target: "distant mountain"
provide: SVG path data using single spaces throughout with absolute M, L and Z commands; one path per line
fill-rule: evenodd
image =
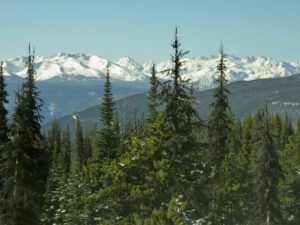
M 151 71 L 152 61 L 147 62 L 141 65 L 129 57 L 123 57 L 114 62 L 99 57 L 94 55 L 86 54 L 68 54 L 60 53 L 56 55 L 48 57 L 42 56 L 36 56 L 37 81 L 45 81 L 53 78 L 64 81 L 80 79 L 85 78 L 86 80 L 95 79 L 103 79 L 107 66 L 110 70 L 112 79 L 120 81 L 147 81 Z M 268 57 L 259 57 L 249 56 L 241 58 L 229 55 L 226 59 L 228 80 L 231 82 L 242 80 L 251 80 L 265 78 L 285 77 L 295 74 L 300 73 L 300 61 L 296 62 L 290 62 L 278 61 Z M 212 57 L 186 58 L 182 73 L 184 78 L 189 78 L 201 89 L 207 89 L 213 87 L 213 82 L 216 76 L 215 70 L 219 56 L 210 56 Z M 26 74 L 25 64 L 27 57 L 19 57 L 9 59 L 4 61 L 4 75 L 16 75 L 23 78 Z M 157 62 L 157 71 L 159 72 L 170 68 L 171 61 Z M 166 74 L 158 73 L 159 77 L 163 79 L 167 78 Z
M 113 91 L 117 98 L 120 98 L 140 92 L 146 91 L 148 87 L 150 73 L 153 62 L 149 61 L 141 65 L 129 57 L 123 57 L 114 62 L 94 55 L 86 54 L 68 54 L 60 53 L 53 56 L 36 56 L 37 83 L 41 91 L 42 97 L 45 101 L 43 112 L 45 118 L 44 122 L 46 123 L 56 116 L 58 118 L 71 113 L 78 109 L 82 109 L 90 106 L 99 103 L 102 93 L 103 81 L 107 66 L 110 70 L 113 85 Z M 300 61 L 296 62 L 287 62 L 279 61 L 266 57 L 255 57 L 251 56 L 240 58 L 233 56 L 227 56 L 227 74 L 229 82 L 233 82 L 243 80 L 254 80 L 264 78 L 287 77 L 300 72 Z M 189 78 L 196 86 L 197 90 L 206 90 L 213 87 L 216 76 L 215 70 L 219 56 L 212 56 L 210 57 L 187 58 L 183 67 L 182 74 L 183 78 Z M 10 95 L 10 110 L 14 105 L 14 93 L 17 89 L 26 74 L 26 57 L 16 57 L 4 61 L 4 73 L 7 77 L 7 82 Z M 167 75 L 160 72 L 171 67 L 171 61 L 157 63 L 158 76 L 162 79 L 168 79 Z
M 255 113 L 260 105 L 267 101 L 269 108 L 272 113 L 278 112 L 283 116 L 287 112 L 293 123 L 300 117 L 300 74 L 282 78 L 262 79 L 250 81 L 240 81 L 229 84 L 228 88 L 230 92 L 229 101 L 234 113 L 235 117 L 239 118 L 243 118 L 251 113 Z M 139 93 L 116 101 L 116 106 L 123 122 L 126 117 L 132 118 L 136 115 L 146 114 L 147 104 L 147 97 L 146 93 Z M 79 117 L 85 127 L 90 127 L 99 120 L 100 105 L 97 105 L 78 111 L 71 115 L 65 116 L 59 119 L 59 123 L 63 126 L 68 124 L 70 127 L 74 127 L 74 118 Z M 198 103 L 198 107 L 197 109 L 201 118 L 206 120 L 209 110 L 209 106 L 213 99 L 213 89 L 196 92 L 196 98 Z M 49 123 L 45 128 L 49 127 Z

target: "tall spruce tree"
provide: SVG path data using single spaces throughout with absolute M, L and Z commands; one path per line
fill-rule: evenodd
M 228 112 L 231 111 L 228 100 L 228 96 L 229 92 L 226 86 L 228 82 L 225 73 L 227 68 L 225 64 L 225 56 L 223 48 L 223 44 L 221 42 L 220 51 L 220 58 L 219 62 L 217 66 L 217 78 L 215 82 L 217 86 L 214 92 L 214 100 L 210 106 L 210 112 L 208 121 L 209 143 L 209 150 L 211 158 L 211 165 L 217 169 L 221 164 L 225 157 L 228 152 L 228 138 L 231 124 L 232 124 L 231 118 L 229 116 Z
M 76 122 L 75 139 L 75 158 L 74 160 L 79 163 L 78 164 L 79 168 L 81 168 L 85 165 L 87 156 L 86 158 L 84 147 L 84 141 L 82 128 L 81 124 L 80 119 L 79 117 L 76 117 Z
M 3 215 L 2 214 L 2 209 L 5 208 L 4 201 L 2 193 L 3 188 L 3 184 L 5 177 L 3 176 L 2 175 L 4 171 L 4 162 L 3 157 L 5 153 L 6 155 L 8 150 L 7 143 L 9 141 L 8 132 L 9 132 L 8 125 L 7 113 L 8 113 L 5 106 L 8 102 L 7 97 L 9 96 L 8 95 L 5 88 L 6 86 L 4 79 L 3 68 L 3 62 L 0 62 L 0 215 Z M 1 216 L 0 217 L 0 222 L 1 220 Z
M 152 66 L 150 82 L 150 89 L 148 93 L 148 114 L 147 119 L 150 124 L 156 119 L 158 111 L 159 99 L 158 92 L 159 81 L 156 75 L 156 71 L 154 63 Z
M 100 153 L 99 160 L 108 162 L 112 160 L 118 156 L 119 152 L 119 134 L 116 134 L 113 128 L 114 128 L 114 110 L 115 112 L 114 105 L 113 94 L 112 94 L 110 78 L 109 69 L 107 68 L 105 84 L 104 85 L 104 91 L 102 101 L 102 106 L 101 110 L 100 119 L 102 126 L 100 133 L 99 145 L 100 149 Z
M 283 172 L 281 167 L 279 163 L 279 156 L 274 144 L 271 134 L 271 127 L 270 118 L 267 106 L 266 104 L 265 107 L 258 112 L 256 116 L 257 120 L 257 124 L 255 138 L 255 157 L 253 173 L 255 186 L 254 192 L 255 198 L 255 223 L 258 225 L 282 225 L 282 216 L 280 208 L 280 204 L 278 194 L 278 185 L 281 178 L 283 178 Z
M 84 207 L 83 196 L 85 192 L 84 187 L 85 189 L 84 178 L 84 174 L 83 172 L 87 162 L 84 155 L 85 154 L 83 146 L 83 138 L 82 129 L 79 116 L 76 120 L 75 143 L 74 150 L 75 151 L 73 156 L 69 175 L 67 180 L 66 189 L 66 197 L 68 200 L 65 210 L 65 215 L 63 221 L 63 225 L 67 225 L 71 224 L 76 225 L 80 225 L 85 224 L 84 211 Z
M 212 183 L 212 201 L 210 207 L 210 217 L 213 224 L 228 224 L 228 219 L 223 207 L 224 205 L 224 200 L 221 196 L 219 192 L 224 184 L 224 179 L 222 179 L 221 169 L 224 159 L 230 160 L 227 156 L 229 149 L 228 144 L 232 119 L 230 115 L 231 110 L 229 104 L 228 100 L 228 96 L 229 92 L 227 88 L 226 69 L 225 61 L 225 56 L 222 43 L 221 41 L 220 52 L 220 58 L 219 62 L 217 66 L 217 78 L 215 82 L 217 86 L 214 92 L 214 100 L 210 106 L 210 111 L 208 121 L 208 138 L 209 136 L 208 145 L 208 152 L 210 165 L 212 169 L 211 175 Z
M 61 146 L 62 146 L 61 135 L 61 131 L 58 123 L 55 119 L 51 124 L 51 128 L 48 135 L 48 141 L 49 149 L 51 157 L 51 163 L 50 165 L 46 191 L 44 197 L 45 195 L 44 211 L 42 219 L 44 223 L 49 225 L 56 224 L 61 224 L 62 220 L 59 211 L 60 206 L 61 202 L 61 186 L 65 185 L 64 172 L 65 172 L 64 167 L 64 163 L 62 151 Z
M 71 164 L 71 147 L 72 149 L 71 142 L 70 131 L 69 126 L 66 126 L 62 134 L 62 151 L 63 157 L 65 168 L 65 174 L 69 175 Z
M 29 49 L 29 54 L 27 62 L 27 75 L 23 84 L 16 96 L 16 107 L 13 117 L 13 121 L 11 129 L 11 141 L 9 145 L 9 149 L 3 159 L 4 163 L 3 172 L 4 179 L 3 186 L 5 208 L 1 218 L 1 223 L 8 225 L 40 225 L 40 218 L 42 199 L 41 197 L 45 188 L 46 178 L 48 173 L 46 164 L 46 155 L 45 151 L 42 147 L 43 137 L 40 131 L 41 126 L 40 123 L 42 119 L 40 113 L 42 102 L 39 96 L 39 92 L 34 81 L 36 74 L 34 67 L 34 57 Z
M 294 134 L 290 136 L 289 141 L 280 155 L 280 163 L 284 171 L 285 179 L 281 181 L 280 187 L 281 195 L 281 199 L 283 204 L 284 214 L 284 219 L 287 224 L 295 225 L 300 223 L 300 178 L 299 174 L 300 170 L 300 120 L 298 120 L 296 128 Z
M 8 121 L 7 117 L 8 111 L 7 111 L 5 106 L 8 102 L 7 98 L 8 96 L 6 89 L 6 86 L 4 78 L 3 67 L 3 62 L 0 62 L 0 145 L 7 143 L 8 139 Z
M 168 164 L 170 172 L 167 177 L 167 185 L 169 189 L 169 215 L 172 215 L 169 222 L 177 224 L 180 220 L 187 221 L 187 218 L 194 219 L 195 215 L 200 213 L 195 205 L 199 205 L 202 199 L 198 200 L 204 196 L 195 196 L 195 190 L 200 190 L 199 180 L 199 175 L 196 171 L 202 171 L 201 148 L 196 138 L 197 129 L 200 121 L 195 108 L 195 98 L 193 95 L 192 86 L 189 79 L 184 79 L 181 75 L 181 71 L 184 64 L 183 58 L 188 52 L 182 50 L 178 34 L 178 28 L 176 28 L 172 44 L 173 54 L 171 57 L 172 67 L 164 72 L 172 78 L 164 82 L 160 94 L 162 103 L 165 107 L 163 114 L 163 124 L 162 129 L 166 137 L 162 141 L 164 146 L 162 149 L 162 163 L 165 159 Z M 176 199 L 184 205 L 188 204 L 186 214 L 182 213 L 182 210 L 175 211 L 175 207 Z

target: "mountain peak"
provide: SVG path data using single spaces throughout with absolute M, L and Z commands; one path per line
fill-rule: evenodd
M 37 62 L 36 66 L 37 74 L 37 80 L 44 81 L 56 77 L 67 77 L 67 80 L 72 80 L 83 77 L 87 79 L 92 78 L 100 79 L 106 72 L 106 66 L 110 68 L 111 77 L 113 80 L 128 81 L 143 81 L 148 82 L 148 78 L 153 61 L 149 61 L 141 65 L 131 58 L 127 56 L 121 58 L 114 62 L 91 54 L 77 54 L 59 53 L 55 55 L 47 57 L 41 56 L 37 56 Z M 292 62 L 279 61 L 266 56 L 248 56 L 240 58 L 232 55 L 227 55 L 226 59 L 227 71 L 227 75 L 229 82 L 241 80 L 251 80 L 263 78 L 282 77 L 289 76 L 295 74 L 300 73 L 300 61 Z M 213 55 L 209 57 L 186 58 L 183 67 L 182 74 L 184 78 L 189 78 L 200 88 L 205 89 L 213 86 L 216 75 L 216 66 L 218 62 L 218 55 Z M 25 65 L 27 57 L 16 57 L 4 61 L 4 75 L 16 75 L 23 78 L 26 72 Z M 166 79 L 165 75 L 158 72 L 170 68 L 173 65 L 169 59 L 168 61 L 157 63 L 156 68 L 161 79 Z

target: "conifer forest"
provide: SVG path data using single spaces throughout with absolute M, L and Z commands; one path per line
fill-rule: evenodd
M 7 109 L 8 95 L 2 62 L 0 69 L 0 225 L 7 225 L 300 225 L 300 113 L 298 123 L 293 123 L 287 114 L 283 117 L 269 110 L 269 104 L 267 100 L 257 108 L 257 112 L 244 118 L 237 117 L 230 105 L 230 92 L 227 88 L 227 61 L 222 42 L 218 53 L 218 64 L 214 71 L 217 75 L 214 92 L 207 119 L 200 118 L 196 110 L 195 89 L 192 81 L 182 76 L 182 68 L 185 63 L 184 57 L 190 52 L 184 50 L 184 41 L 176 28 L 171 40 L 170 57 L 171 64 L 169 68 L 161 72 L 168 76 L 167 80 L 158 79 L 156 65 L 152 65 L 147 101 L 147 114 L 121 123 L 115 104 L 109 67 L 106 71 L 104 86 L 99 86 L 103 91 L 100 110 L 92 128 L 83 129 L 80 117 L 74 118 L 75 130 L 71 130 L 68 126 L 63 127 L 54 119 L 49 130 L 44 130 L 42 126 L 43 117 L 41 113 L 43 101 L 36 83 L 35 54 L 30 47 L 26 65 L 26 76 L 23 83 L 15 94 L 15 106 L 11 118 Z

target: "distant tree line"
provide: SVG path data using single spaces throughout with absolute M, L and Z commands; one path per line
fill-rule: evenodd
M 11 123 L 8 122 L 8 113 L 5 106 L 8 102 L 2 62 L 0 66 L 0 225 L 107 225 L 111 224 L 130 225 L 183 225 L 187 224 L 208 225 L 300 225 L 300 119 L 294 127 L 286 114 L 285 118 L 269 112 L 267 103 L 263 104 L 254 115 L 250 115 L 243 119 L 235 118 L 230 106 L 226 75 L 226 57 L 221 43 L 219 60 L 216 70 L 217 75 L 216 85 L 208 119 L 204 121 L 197 115 L 194 87 L 191 81 L 182 77 L 181 72 L 184 66 L 184 57 L 188 52 L 182 50 L 177 27 L 172 42 L 171 68 L 161 72 L 170 78 L 162 82 L 157 78 L 155 65 L 152 66 L 148 96 L 148 113 L 145 119 L 128 120 L 125 125 L 120 125 L 118 113 L 115 108 L 110 79 L 109 67 L 107 69 L 99 121 L 95 121 L 95 126 L 89 130 L 83 130 L 80 118 L 76 117 L 76 130 L 73 138 L 68 126 L 61 129 L 59 123 L 54 119 L 48 134 L 41 134 L 41 108 L 43 103 L 35 83 L 35 57 L 29 46 L 29 55 L 27 61 L 27 75 L 16 94 L 15 107 Z

